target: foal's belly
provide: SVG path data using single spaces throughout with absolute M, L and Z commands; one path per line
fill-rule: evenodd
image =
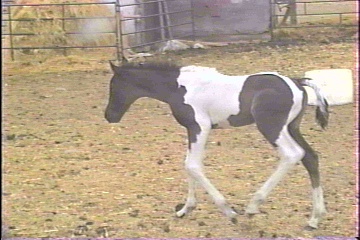
M 214 124 L 212 124 L 212 129 L 227 129 L 232 127 L 229 122 L 230 121 L 225 120 Z
M 216 121 L 212 120 L 212 129 L 225 129 L 233 127 L 237 127 L 249 125 L 255 122 L 254 121 L 252 114 L 248 112 L 243 112 L 239 111 L 238 114 L 234 115 L 230 115 L 225 119 L 218 121 Z

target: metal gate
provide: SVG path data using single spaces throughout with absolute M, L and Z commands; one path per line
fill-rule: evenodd
M 123 55 L 132 54 L 132 50 L 148 51 L 150 47 L 160 43 L 166 42 L 175 39 L 186 39 L 195 37 L 193 15 L 192 0 L 188 0 L 184 1 L 183 9 L 169 9 L 169 4 L 179 0 L 159 0 L 141 1 L 127 0 L 128 4 L 123 0 L 118 6 L 117 10 L 120 16 L 120 27 L 118 31 L 122 38 L 121 47 Z M 191 29 L 191 31 L 187 33 L 180 33 L 175 30 L 182 27 L 187 27 Z M 177 18 L 178 14 L 182 14 L 183 18 Z
M 269 31 L 273 37 L 274 30 L 290 28 L 339 27 L 357 27 L 357 22 L 348 20 L 357 18 L 356 0 L 260 0 L 254 1 L 244 0 L 102 0 L 96 3 L 92 2 L 79 2 L 55 4 L 16 4 L 16 0 L 3 0 L 2 5 L 2 37 L 2 49 L 14 60 L 18 51 L 25 53 L 41 49 L 61 51 L 65 54 L 72 49 L 111 49 L 115 55 L 115 59 L 121 61 L 125 55 L 133 50 L 138 51 L 147 51 L 156 44 L 175 39 L 184 39 L 220 35 L 216 40 L 227 41 L 233 36 L 255 36 L 260 33 Z M 97 10 L 97 14 L 91 15 L 84 14 L 80 15 L 73 14 L 75 8 L 92 7 L 109 9 L 101 14 Z M 85 21 L 91 21 L 91 26 L 100 26 L 100 28 L 90 30 L 85 27 L 78 27 Z M 27 11 L 37 13 L 31 16 L 25 15 L 19 15 L 19 9 L 27 9 Z M 93 43 L 94 38 L 100 38 L 105 40 Z M 53 28 L 45 29 L 45 24 L 50 24 Z M 53 14 L 41 14 L 47 10 Z M 109 23 L 108 27 L 104 28 L 104 23 Z M 53 42 L 41 40 L 54 40 Z M 39 26 L 36 30 L 34 26 Z
M 313 28 L 336 27 L 357 27 L 357 0 L 271 0 L 271 31 L 276 29 L 303 28 Z
M 149 1 L 131 0 L 109 0 L 103 2 L 47 4 L 16 4 L 16 1 L 7 1 L 6 6 L 2 0 L 3 13 L 6 12 L 8 17 L 3 19 L 2 24 L 4 26 L 2 30 L 3 44 L 2 50 L 9 51 L 12 60 L 15 60 L 17 51 L 28 52 L 41 49 L 52 50 L 60 50 L 66 55 L 68 49 L 96 49 L 107 48 L 114 49 L 116 60 L 121 61 L 129 50 L 134 49 L 140 49 L 158 43 L 167 41 L 175 38 L 171 29 L 181 26 L 187 25 L 193 28 L 191 0 L 188 0 L 188 7 L 180 11 L 169 11 L 167 3 L 174 0 L 153 0 Z M 91 6 L 102 7 L 107 7 L 108 11 L 103 14 L 76 16 L 71 9 Z M 172 24 L 170 19 L 174 14 L 187 13 L 189 18 L 175 24 Z M 26 15 L 23 16 L 18 14 L 24 8 L 29 9 L 26 11 L 36 13 L 30 17 Z M 100 44 L 90 40 L 98 38 L 107 38 L 108 40 Z M 79 25 L 85 21 L 92 22 L 88 25 L 83 25 L 77 29 L 72 26 Z M 48 22 L 52 27 L 49 31 L 45 31 L 45 26 Z M 54 41 L 49 44 L 39 40 L 43 40 L 54 39 Z M 139 14 L 128 14 L 130 8 Z M 41 11 L 45 11 L 53 13 L 47 16 Z M 176 35 L 177 38 L 184 38 L 189 36 L 180 35 Z M 83 39 L 80 41 L 75 41 L 74 39 Z M 87 29 L 89 25 L 93 29 Z M 189 37 L 194 35 L 193 31 Z M 110 26 L 104 27 L 107 23 Z M 101 26 L 94 29 L 94 26 Z M 38 24 L 38 28 L 33 27 Z

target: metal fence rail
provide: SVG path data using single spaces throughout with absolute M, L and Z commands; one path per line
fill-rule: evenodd
M 119 29 L 122 40 L 126 37 L 129 36 L 140 35 L 140 39 L 142 33 L 153 33 L 153 38 L 142 43 L 134 44 L 128 46 L 122 41 L 121 46 L 123 52 L 132 48 L 137 48 L 152 45 L 158 43 L 166 42 L 174 39 L 172 28 L 178 27 L 186 25 L 190 25 L 192 29 L 191 35 L 179 35 L 175 38 L 182 39 L 196 36 L 195 35 L 193 13 L 193 0 L 188 0 L 187 8 L 185 10 L 175 11 L 168 11 L 167 3 L 177 0 L 159 0 L 155 1 L 142 1 L 141 3 L 125 4 L 119 4 L 120 9 L 127 7 L 137 7 L 142 6 L 147 9 L 147 5 L 153 5 L 157 7 L 158 12 L 154 14 L 155 13 L 146 13 L 142 15 L 137 18 L 138 21 L 152 21 L 156 23 L 152 26 L 131 31 L 126 32 L 121 28 Z M 184 19 L 180 23 L 174 24 L 171 23 L 171 18 L 180 13 L 188 13 L 189 19 Z M 133 19 L 120 18 L 121 25 L 129 21 L 133 21 Z
M 139 48 L 171 40 L 173 37 L 169 29 L 185 25 L 191 25 L 194 30 L 192 14 L 192 1 L 189 0 L 189 8 L 185 10 L 168 12 L 166 9 L 166 0 L 149 1 L 141 1 L 140 3 L 128 4 L 120 4 L 120 0 L 116 0 L 107 2 L 71 3 L 24 4 L 16 4 L 12 1 L 8 0 L 6 6 L 4 1 L 2 1 L 3 12 L 6 11 L 8 18 L 4 17 L 2 23 L 3 27 L 2 34 L 3 38 L 7 38 L 9 44 L 3 44 L 2 49 L 10 51 L 11 59 L 15 61 L 15 52 L 20 50 L 31 49 L 39 49 L 56 50 L 63 49 L 65 54 L 66 49 L 83 49 L 106 48 L 113 48 L 116 54 L 116 60 L 120 61 L 124 58 L 125 52 L 130 49 Z M 20 45 L 16 43 L 15 39 L 19 37 L 34 37 L 39 36 L 39 32 L 15 31 L 13 25 L 21 23 L 40 23 L 51 22 L 53 23 L 61 21 L 62 33 L 66 39 L 72 35 L 80 35 L 84 36 L 89 35 L 107 36 L 112 35 L 112 41 L 105 44 L 99 44 L 94 46 L 90 44 L 54 44 L 49 46 L 45 46 L 46 44 L 40 42 L 35 45 L 29 46 L 22 44 Z M 122 9 L 129 7 L 146 7 L 152 4 L 156 4 L 159 12 L 143 14 L 137 17 L 136 20 L 142 22 L 152 21 L 157 24 L 152 27 L 144 27 L 130 31 L 124 31 L 123 25 L 130 21 L 134 21 L 133 18 L 122 17 Z M 68 16 L 66 9 L 72 6 L 89 6 L 91 5 L 105 5 L 111 8 L 112 16 Z M 85 20 L 107 20 L 114 23 L 112 29 L 103 31 L 102 30 L 87 32 L 70 30 L 66 26 L 68 22 L 78 23 Z M 18 18 L 14 18 L 12 13 L 14 9 L 24 7 L 33 8 L 33 11 L 40 7 L 47 7 L 52 9 L 52 11 L 57 13 L 57 17 L 42 17 L 34 18 L 30 17 Z M 148 34 L 156 36 L 152 40 L 142 39 L 142 42 L 129 44 L 127 39 L 137 35 Z M 185 19 L 183 23 L 171 24 L 170 18 L 180 13 L 189 12 L 189 19 Z M 50 36 L 54 35 L 54 33 L 41 33 Z M 190 36 L 175 36 L 178 38 L 186 38 Z M 163 7 L 161 11 L 160 6 Z M 191 35 L 193 37 L 194 31 Z
M 113 49 L 117 60 L 121 61 L 127 53 L 133 50 L 144 51 L 147 47 L 172 40 L 194 38 L 195 34 L 194 19 L 194 7 L 193 0 L 183 0 L 180 11 L 176 8 L 169 11 L 168 4 L 179 3 L 174 0 L 136 0 L 131 4 L 121 4 L 119 0 L 104 2 L 94 2 L 82 3 L 74 2 L 39 4 L 15 4 L 13 0 L 2 0 L 2 32 L 3 44 L 2 49 L 10 52 L 11 59 L 15 61 L 16 51 L 35 49 L 63 50 L 65 55 L 67 49 L 96 49 L 100 48 Z M 272 38 L 276 29 L 287 29 L 333 27 L 357 27 L 356 21 L 349 22 L 347 18 L 356 18 L 357 12 L 356 8 L 350 10 L 345 8 L 340 11 L 335 7 L 322 8 L 313 6 L 337 6 L 349 4 L 357 4 L 357 0 L 269 0 L 271 9 L 270 20 L 270 31 Z M 108 6 L 110 10 L 108 14 L 92 16 L 85 15 L 79 16 L 69 15 L 71 7 L 92 6 L 90 5 Z M 112 23 L 111 29 L 101 29 L 86 32 L 73 28 L 85 20 L 92 21 L 107 21 Z M 55 13 L 53 17 L 46 16 L 26 17 L 15 17 L 14 11 L 22 7 L 26 7 L 31 9 L 30 11 L 40 11 L 42 7 L 50 9 Z M 19 30 L 14 25 L 29 24 L 44 24 L 49 23 L 58 26 L 61 32 L 31 31 L 25 27 Z M 40 41 L 30 44 L 25 41 L 20 41 L 21 38 L 36 39 L 42 34 L 45 39 L 60 34 L 63 41 L 46 43 Z M 74 38 L 91 36 L 92 34 L 109 40 L 106 42 L 93 44 L 86 42 L 71 42 Z M 141 10 L 138 16 L 126 17 L 123 13 L 130 8 L 135 8 Z M 309 23 L 308 18 L 326 17 L 334 19 L 331 23 L 315 21 Z M 174 31 L 178 28 L 181 29 L 185 27 L 191 31 Z M 131 25 L 130 28 L 123 27 Z M 289 17 L 290 22 L 286 23 Z
M 281 0 L 283 1 L 275 0 L 271 0 L 271 25 L 270 30 L 272 31 L 276 29 L 303 28 L 343 27 L 356 27 L 357 25 L 356 21 L 349 23 L 344 23 L 344 16 L 349 16 L 354 18 L 355 21 L 357 15 L 357 11 L 356 7 L 357 1 L 355 0 L 318 0 L 314 1 L 304 0 Z M 299 19 L 310 19 L 313 17 L 331 17 L 332 21 L 327 23 L 317 21 L 313 21 L 305 20 L 301 23 L 299 23 Z M 353 4 L 354 6 L 352 10 L 339 11 L 337 8 L 342 5 L 344 6 L 344 4 Z M 322 4 L 324 6 L 315 8 L 314 6 L 318 5 L 318 4 Z M 291 23 L 287 24 L 287 19 L 290 18 L 290 22 Z M 313 6 L 313 11 L 308 10 Z M 282 11 L 285 7 L 286 11 Z M 278 20 L 282 19 L 281 22 Z
M 117 34 L 116 30 L 110 31 L 87 32 L 89 33 L 80 32 L 68 31 L 65 23 L 69 21 L 76 21 L 88 19 L 106 19 L 111 20 L 116 18 L 115 13 L 112 17 L 107 16 L 95 17 L 66 17 L 66 7 L 75 6 L 103 5 L 110 5 L 115 9 L 116 1 L 112 2 L 104 3 L 63 3 L 59 4 L 55 3 L 51 4 L 10 4 L 6 6 L 8 10 L 9 14 L 9 18 L 2 21 L 8 22 L 9 27 L 7 31 L 3 31 L 2 35 L 9 38 L 10 46 L 1 47 L 5 50 L 10 50 L 12 60 L 15 60 L 15 50 L 34 49 L 43 49 L 54 50 L 63 49 L 64 51 L 67 49 L 82 49 L 105 48 L 111 48 L 118 49 L 119 47 L 115 41 L 110 43 L 110 44 L 94 46 L 88 45 L 59 45 L 45 46 L 40 43 L 36 46 L 23 46 L 16 45 L 14 39 L 15 37 L 32 36 L 39 36 L 39 33 L 33 32 L 15 32 L 12 25 L 17 22 L 27 22 L 31 23 L 38 22 L 36 23 L 49 21 L 52 22 L 61 21 L 62 31 L 65 36 L 77 34 L 83 35 L 90 34 L 95 34 L 99 35 L 106 34 L 113 34 L 116 39 Z M 61 17 L 39 18 L 12 18 L 12 10 L 17 7 L 25 7 L 34 8 L 34 12 L 38 7 L 50 7 L 53 11 L 57 11 L 61 12 Z M 117 59 L 121 58 L 119 51 L 116 51 Z M 53 35 L 53 33 L 48 33 L 45 35 Z

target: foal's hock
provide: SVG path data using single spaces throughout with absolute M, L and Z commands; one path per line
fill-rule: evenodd
M 254 195 L 245 211 L 248 215 L 259 213 L 259 205 L 264 202 L 271 191 L 291 168 L 301 161 L 310 175 L 313 194 L 313 209 L 308 225 L 313 228 L 317 228 L 322 215 L 326 213 L 319 173 L 318 157 L 300 133 L 299 127 L 307 102 L 307 96 L 303 86 L 308 86 L 314 89 L 318 100 L 316 115 L 317 121 L 323 129 L 327 126 L 329 114 L 326 100 L 318 87 L 312 83 L 310 79 L 291 79 L 274 72 L 264 72 L 243 76 L 228 76 L 220 73 L 214 68 L 191 66 L 182 67 L 166 64 L 127 64 L 120 67 L 110 64 L 114 74 L 111 80 L 110 87 L 109 101 L 105 113 L 105 118 L 111 123 L 119 122 L 127 110 L 134 101 L 142 97 L 153 98 L 169 104 L 173 115 L 179 124 L 187 129 L 189 143 L 185 163 L 188 180 L 188 194 L 186 202 L 182 208 L 175 213 L 180 218 L 196 208 L 195 184 L 198 184 L 206 190 L 218 207 L 232 222 L 236 222 L 236 212 L 229 206 L 224 197 L 204 174 L 202 161 L 204 157 L 205 146 L 210 130 L 215 128 L 238 127 L 255 123 L 258 129 L 269 142 L 278 150 L 280 157 L 280 162 L 276 170 Z

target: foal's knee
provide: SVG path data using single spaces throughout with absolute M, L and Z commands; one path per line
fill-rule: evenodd
M 297 148 L 295 149 L 290 149 L 292 150 L 286 149 L 280 149 L 280 153 L 282 157 L 282 159 L 289 163 L 290 164 L 295 164 L 302 160 L 304 158 L 305 154 L 305 150 L 304 150 L 301 148 Z
M 185 169 L 188 174 L 192 177 L 196 178 L 198 175 L 202 173 L 202 167 L 196 164 L 192 163 L 185 162 Z

